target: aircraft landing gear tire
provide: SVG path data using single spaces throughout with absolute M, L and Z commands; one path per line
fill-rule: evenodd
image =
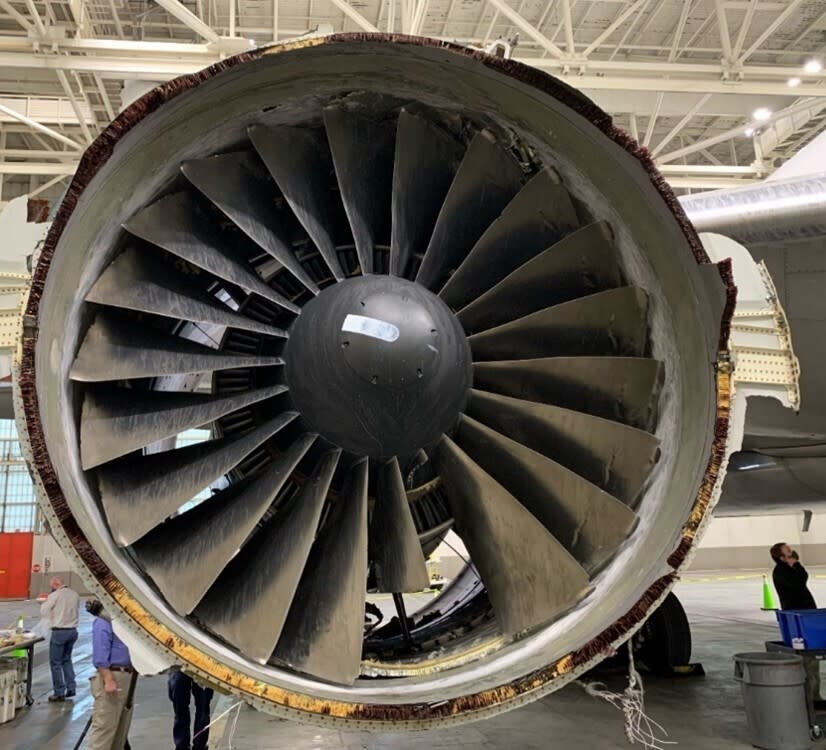
M 650 671 L 659 675 L 670 675 L 674 667 L 686 665 L 690 663 L 692 646 L 690 626 L 684 610 L 679 600 L 673 593 L 669 593 L 659 608 L 655 611 L 635 638 L 635 658 L 643 662 Z

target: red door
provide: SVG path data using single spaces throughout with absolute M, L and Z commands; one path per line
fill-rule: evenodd
M 28 598 L 29 593 L 30 571 L 32 561 L 33 539 L 33 532 L 15 532 L 13 533 L 0 533 L 0 599 Z

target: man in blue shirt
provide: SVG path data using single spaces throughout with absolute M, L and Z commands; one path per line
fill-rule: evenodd
M 91 679 L 90 689 L 94 700 L 91 727 L 88 746 L 89 750 L 111 750 L 116 736 L 127 699 L 133 670 L 128 649 L 113 631 L 111 620 L 104 611 L 101 603 L 96 600 L 87 604 L 87 609 L 95 618 L 93 625 L 93 664 L 97 671 Z

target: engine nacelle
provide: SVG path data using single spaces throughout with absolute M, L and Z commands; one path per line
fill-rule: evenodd
M 669 589 L 719 491 L 726 452 L 728 390 L 726 285 L 649 157 L 588 99 L 559 81 L 518 63 L 430 40 L 366 35 L 340 35 L 246 53 L 156 89 L 128 108 L 86 152 L 41 254 L 27 308 L 18 387 L 25 413 L 20 422 L 51 530 L 115 618 L 169 661 L 260 708 L 304 720 L 404 729 L 483 717 L 557 690 L 630 636 Z M 364 634 L 367 591 L 403 596 L 428 586 L 425 558 L 451 527 L 464 539 L 472 564 L 425 609 Z M 205 443 L 174 448 L 176 435 L 207 424 L 213 437 Z

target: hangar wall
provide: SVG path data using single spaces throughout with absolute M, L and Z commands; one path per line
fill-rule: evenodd
M 703 539 L 691 566 L 691 570 L 769 569 L 773 566 L 768 553 L 770 546 L 777 542 L 786 542 L 798 551 L 804 565 L 826 565 L 826 514 L 817 514 L 813 516 L 809 531 L 803 533 L 803 513 L 788 515 L 749 517 L 715 518 Z

